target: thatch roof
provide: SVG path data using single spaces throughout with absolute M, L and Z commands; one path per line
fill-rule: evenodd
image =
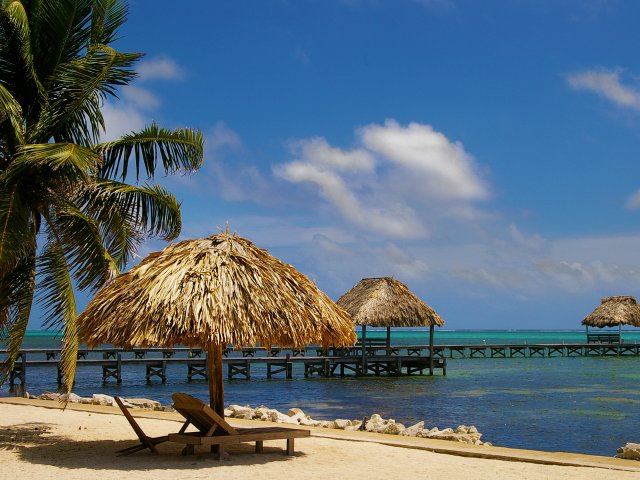
M 337 304 L 349 313 L 357 325 L 364 325 L 384 327 L 406 327 L 429 326 L 433 325 L 442 326 L 445 322 L 430 306 L 420 300 L 410 291 L 406 285 L 399 281 L 390 277 L 363 279 L 355 286 L 338 299 Z
M 590 314 L 581 321 L 583 325 L 602 328 L 603 327 L 611 327 L 619 325 L 625 325 L 640 326 L 640 307 L 633 296 L 610 296 L 602 299 L 600 305 Z
M 276 344 L 282 346 L 301 347 L 310 343 L 326 345 L 352 345 L 356 340 L 353 323 L 348 314 L 338 307 L 305 276 L 244 238 L 227 232 L 200 239 L 183 241 L 151 254 L 128 272 L 119 276 L 110 284 L 99 291 L 78 319 L 80 340 L 92 347 L 107 342 L 120 347 L 168 346 L 179 344 L 190 346 L 223 345 L 231 344 L 236 347 Z

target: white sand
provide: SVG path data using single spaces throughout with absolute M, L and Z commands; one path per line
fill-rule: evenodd
M 28 405 L 12 405 L 0 403 L 0 480 L 33 479 L 95 480 L 150 479 L 211 479 L 241 480 L 272 479 L 276 480 L 311 479 L 383 479 L 387 480 L 425 478 L 432 479 L 473 478 L 514 480 L 571 479 L 610 480 L 640 479 L 640 468 L 636 472 L 583 467 L 572 467 L 464 457 L 371 443 L 310 437 L 296 440 L 296 456 L 287 458 L 281 451 L 284 441 L 265 442 L 265 454 L 254 454 L 251 446 L 236 447 L 221 461 L 213 460 L 209 454 L 201 453 L 191 456 L 181 456 L 179 445 L 164 443 L 159 447 L 163 454 L 155 455 L 146 450 L 126 457 L 117 457 L 114 451 L 138 443 L 123 415 L 45 408 Z M 139 422 L 148 435 L 155 436 L 177 431 L 180 424 L 176 421 L 141 418 Z

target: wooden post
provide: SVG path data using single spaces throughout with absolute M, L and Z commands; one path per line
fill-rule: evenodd
M 116 379 L 118 385 L 122 383 L 122 360 L 121 355 L 119 352 L 117 355 L 116 365 L 117 367 L 117 375 Z
M 286 357 L 286 363 L 285 365 L 286 369 L 285 374 L 286 372 L 286 379 L 292 379 L 293 364 L 291 361 L 291 354 L 287 352 Z
M 366 325 L 363 325 L 361 331 L 361 336 L 362 358 L 362 365 L 363 373 L 366 374 L 367 372 L 367 359 L 366 355 L 367 351 L 366 344 Z
M 434 324 L 430 325 L 429 334 L 429 348 L 430 354 L 429 369 L 431 377 L 433 375 L 434 367 L 434 351 L 433 347 L 434 343 Z
M 622 343 L 622 336 L 621 329 L 622 323 L 619 323 L 619 330 L 618 339 L 618 343 Z
M 207 347 L 207 369 L 209 380 L 210 406 L 216 413 L 222 417 L 224 417 L 224 389 L 223 378 L 222 347 L 219 345 L 209 344 Z

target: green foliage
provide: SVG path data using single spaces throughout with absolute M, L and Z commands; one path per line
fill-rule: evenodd
M 0 371 L 0 383 L 4 382 L 14 364 L 24 336 L 34 300 L 44 308 L 46 326 L 63 331 L 64 346 L 61 358 L 61 366 L 68 389 L 72 385 L 78 349 L 75 289 L 95 291 L 124 268 L 142 242 L 151 235 L 174 240 L 181 230 L 180 205 L 171 193 L 151 183 L 141 185 L 124 183 L 131 167 L 137 178 L 152 179 L 159 168 L 165 174 L 199 169 L 203 155 L 203 139 L 200 132 L 188 129 L 167 130 L 154 124 L 109 143 L 99 143 L 105 127 L 101 107 L 107 99 L 116 97 L 118 88 L 130 83 L 136 74 L 133 67 L 142 54 L 119 52 L 112 46 L 128 14 L 125 0 L 0 0 L 0 337 L 9 345 L 9 358 Z

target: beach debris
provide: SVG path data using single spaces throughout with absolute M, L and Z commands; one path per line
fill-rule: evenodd
M 626 446 L 621 447 L 617 450 L 618 454 L 614 457 L 625 459 L 634 460 L 640 460 L 640 443 L 626 443 Z

